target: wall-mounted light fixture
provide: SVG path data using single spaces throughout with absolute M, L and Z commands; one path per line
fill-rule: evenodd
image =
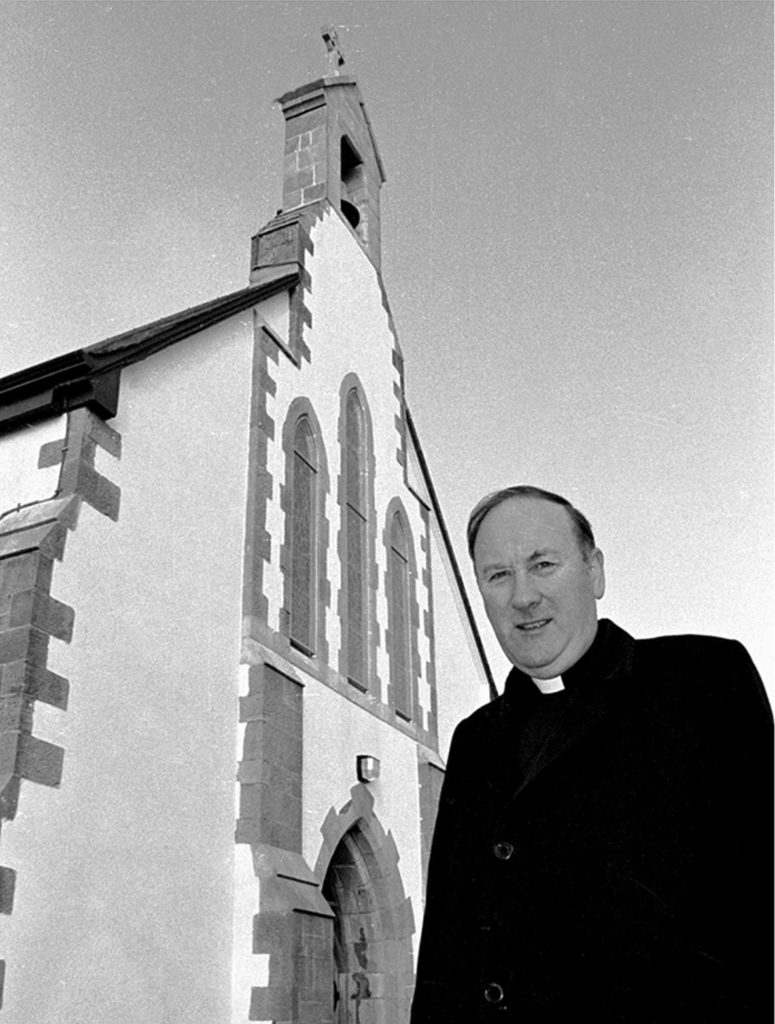
M 360 782 L 369 783 L 378 779 L 380 775 L 380 762 L 378 758 L 368 755 L 356 755 L 356 771 L 357 777 Z

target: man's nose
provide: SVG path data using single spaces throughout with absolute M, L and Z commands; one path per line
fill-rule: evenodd
M 511 598 L 511 603 L 514 608 L 525 609 L 535 606 L 541 599 L 541 594 L 534 581 L 529 573 L 514 573 Z

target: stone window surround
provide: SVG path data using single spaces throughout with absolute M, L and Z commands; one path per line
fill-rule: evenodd
M 407 539 L 408 585 L 406 594 L 409 628 L 409 691 L 411 710 L 408 716 L 397 709 L 397 703 L 391 668 L 391 678 L 388 683 L 388 702 L 398 720 L 422 721 L 422 710 L 419 703 L 419 682 L 421 663 L 418 640 L 418 632 L 420 624 L 420 615 L 417 597 L 417 579 L 418 575 L 414 539 L 406 509 L 399 497 L 393 497 L 390 502 L 386 511 L 383 541 L 385 552 L 385 570 L 384 583 L 388 612 L 388 620 L 385 641 L 391 663 L 393 655 L 391 629 L 391 590 L 392 582 L 391 559 L 391 528 L 394 517 L 398 514 Z
M 283 576 L 283 607 L 280 611 L 280 629 L 292 645 L 297 647 L 307 657 L 327 663 L 329 654 L 326 627 L 326 611 L 330 601 L 330 588 L 326 574 L 329 536 L 329 529 L 326 504 L 330 489 L 327 457 L 319 421 L 311 402 L 306 396 L 297 396 L 289 405 L 282 432 L 282 446 L 285 458 L 285 483 L 280 486 L 280 505 L 284 515 L 284 540 L 280 548 L 280 569 Z M 309 651 L 294 643 L 290 635 L 292 509 L 293 505 L 292 487 L 293 473 L 294 437 L 297 424 L 304 416 L 307 420 L 312 432 L 317 456 L 315 516 L 316 579 L 315 583 L 314 620 L 315 650 Z
M 358 707 L 432 749 L 437 747 L 435 704 L 436 699 L 432 661 L 426 667 L 431 690 L 431 704 L 425 724 L 422 717 L 411 723 L 400 719 L 381 698 L 381 685 L 376 673 L 376 649 L 379 639 L 376 615 L 376 594 L 380 579 L 373 554 L 370 587 L 373 603 L 372 619 L 373 633 L 370 660 L 375 669 L 370 693 L 363 693 L 349 683 L 330 658 L 322 643 L 314 658 L 291 646 L 289 638 L 268 625 L 268 602 L 264 587 L 265 568 L 272 560 L 272 548 L 276 545 L 266 529 L 266 505 L 279 485 L 268 469 L 268 447 L 275 442 L 275 424 L 267 409 L 267 397 L 277 393 L 274 372 L 281 358 L 293 362 L 258 318 L 256 322 L 251 412 L 245 564 L 243 587 L 244 628 L 243 641 L 243 661 L 252 664 L 268 661 L 279 671 L 301 680 L 305 674 L 317 679 Z M 427 566 L 423 567 L 421 580 L 431 599 L 430 556 L 428 537 L 420 536 L 420 544 Z M 322 576 L 321 615 L 332 606 L 332 583 Z M 321 521 L 321 543 L 329 544 L 332 526 L 329 516 L 324 515 Z M 340 400 L 351 384 L 360 385 L 359 379 L 354 374 L 345 376 L 340 385 Z M 424 630 L 433 646 L 432 615 L 424 611 Z M 427 536 L 429 530 L 428 512 L 418 496 L 418 503 Z M 337 554 L 341 565 L 342 532 L 337 535 Z M 376 514 L 372 501 L 371 514 L 373 531 L 376 536 Z M 371 424 L 368 402 L 364 402 L 368 428 Z M 337 482 L 337 502 L 341 510 L 340 481 Z M 338 440 L 341 445 L 343 423 L 340 415 Z M 336 609 L 341 621 L 341 595 Z M 325 457 L 325 448 L 321 445 L 321 456 Z M 407 495 L 414 494 L 408 487 Z
M 381 683 L 377 671 L 377 649 L 380 643 L 379 627 L 376 614 L 376 593 L 378 585 L 378 573 L 375 554 L 376 528 L 376 515 L 374 491 L 375 464 L 373 422 L 363 386 L 356 373 L 345 374 L 340 386 L 340 412 L 338 428 L 338 437 L 340 456 L 340 469 L 337 486 L 337 498 L 340 514 L 338 549 L 340 568 L 340 581 L 338 604 L 342 637 L 339 656 L 339 670 L 342 677 L 347 678 L 347 631 L 348 585 L 347 572 L 348 562 L 346 520 L 347 504 L 345 490 L 346 426 L 347 399 L 352 391 L 356 391 L 362 409 L 364 433 L 363 452 L 364 495 L 366 507 L 365 552 L 366 593 L 365 608 L 366 678 L 364 691 L 376 700 L 381 700 Z
M 345 397 L 344 420 L 344 447 L 341 453 L 344 501 L 342 526 L 346 556 L 342 577 L 346 584 L 347 599 L 342 642 L 345 649 L 347 677 L 352 684 L 361 689 L 368 691 L 368 601 L 366 561 L 368 505 L 366 494 L 366 436 L 363 409 L 357 389 L 351 388 Z

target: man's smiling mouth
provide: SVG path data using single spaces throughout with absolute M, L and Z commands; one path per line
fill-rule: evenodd
M 549 623 L 552 619 L 542 619 L 540 620 L 535 620 L 525 623 L 517 624 L 516 628 L 521 631 L 526 632 L 534 631 L 540 629 Z

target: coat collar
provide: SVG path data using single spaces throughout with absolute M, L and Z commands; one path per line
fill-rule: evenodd
M 600 721 L 608 715 L 625 689 L 620 684 L 632 674 L 635 643 L 632 637 L 608 619 L 599 622 L 595 640 L 583 657 L 562 676 L 568 693 L 566 705 L 555 729 L 516 792 L 521 792 L 556 759 L 572 748 Z M 507 679 L 502 706 L 510 718 L 523 715 L 542 697 L 531 678 L 514 668 Z

